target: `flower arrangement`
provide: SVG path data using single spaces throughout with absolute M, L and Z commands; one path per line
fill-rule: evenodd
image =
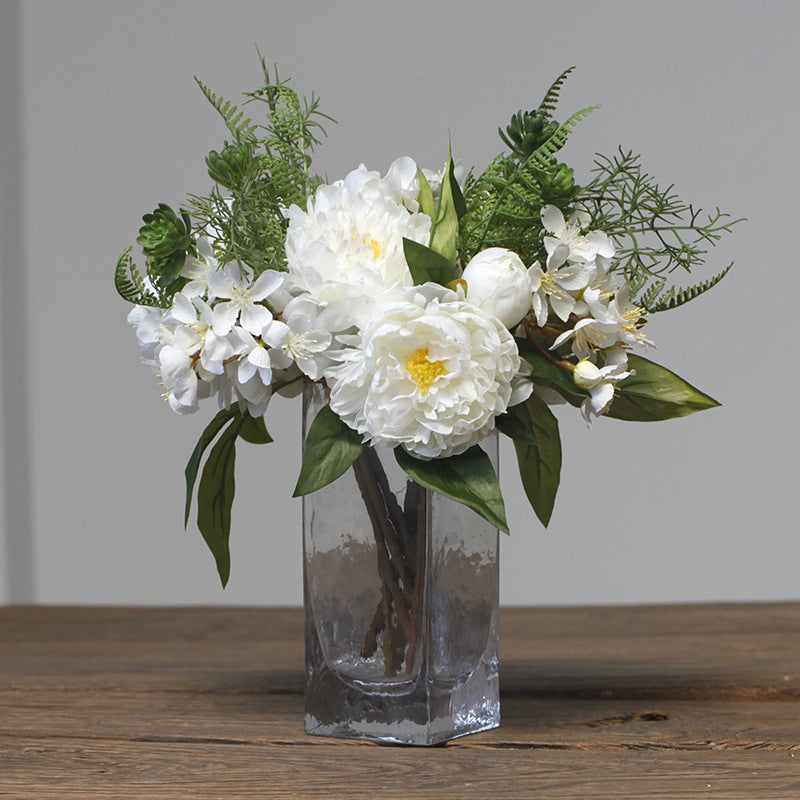
M 397 158 L 383 175 L 362 165 L 332 184 L 310 172 L 311 154 L 325 132 L 318 99 L 303 100 L 262 61 L 263 86 L 245 94 L 245 104 L 265 112 L 261 123 L 197 82 L 228 128 L 230 139 L 205 159 L 214 186 L 207 197 L 191 196 L 179 214 L 163 203 L 145 217 L 138 237 L 146 269 L 136 269 L 130 247 L 118 259 L 114 281 L 121 296 L 134 305 L 128 317 L 136 332 L 144 361 L 158 374 L 170 407 L 180 415 L 197 411 L 201 400 L 216 397 L 220 409 L 203 433 L 187 464 L 186 522 L 197 482 L 198 527 L 214 555 L 223 586 L 230 575 L 229 539 L 236 443 L 270 443 L 263 416 L 273 395 L 296 396 L 309 381 L 326 385 L 330 399 L 309 427 L 295 496 L 311 493 L 342 476 L 370 444 L 390 444 L 402 469 L 418 484 L 468 506 L 502 530 L 508 532 L 498 478 L 480 443 L 495 428 L 513 440 L 524 489 L 540 521 L 549 523 L 559 481 L 561 450 L 553 403 L 569 403 L 590 423 L 600 416 L 639 421 L 667 420 L 719 404 L 667 369 L 632 351 L 654 346 L 644 331 L 649 316 L 691 301 L 718 283 L 731 267 L 700 283 L 682 287 L 672 278 L 702 265 L 706 250 L 737 222 L 718 210 L 706 216 L 657 184 L 631 151 L 598 157 L 584 186 L 558 156 L 577 123 L 596 108 L 581 109 L 561 124 L 554 117 L 557 98 L 571 68 L 558 77 L 535 110 L 516 113 L 500 136 L 507 149 L 480 172 L 465 169 L 448 154 L 441 172 L 420 168 L 410 157 Z

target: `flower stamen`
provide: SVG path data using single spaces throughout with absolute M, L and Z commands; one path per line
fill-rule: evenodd
M 427 394 L 431 386 L 438 377 L 447 373 L 445 366 L 443 361 L 432 361 L 428 358 L 429 352 L 427 348 L 417 348 L 407 359 L 405 363 L 406 368 L 423 396 Z

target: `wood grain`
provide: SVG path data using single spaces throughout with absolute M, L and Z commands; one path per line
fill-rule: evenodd
M 800 799 L 800 603 L 607 608 L 503 609 L 501 613 L 502 725 L 499 729 L 430 749 L 392 747 L 305 736 L 302 730 L 302 612 L 296 609 L 209 609 L 0 607 L 0 797 L 22 800 L 96 798 L 377 798 L 672 798 Z

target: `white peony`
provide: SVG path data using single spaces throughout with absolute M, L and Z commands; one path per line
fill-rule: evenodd
M 304 210 L 292 205 L 286 212 L 289 220 L 286 242 L 286 251 L 288 270 L 296 289 L 308 293 L 317 304 L 330 310 L 329 320 L 333 330 L 343 330 L 369 319 L 382 304 L 390 299 L 396 290 L 413 285 L 403 252 L 403 237 L 427 245 L 432 221 L 427 215 L 409 210 L 404 203 L 410 204 L 418 190 L 414 161 L 404 158 L 394 163 L 385 179 L 361 166 L 336 183 L 319 187 Z
M 513 328 L 524 318 L 531 309 L 532 301 L 532 284 L 523 262 L 517 254 L 504 248 L 495 247 L 484 250 L 476 254 L 465 267 L 462 277 L 467 283 L 466 298 L 468 302 L 495 316 L 508 328 Z
M 354 345 L 338 354 L 340 364 L 325 373 L 331 392 L 331 407 L 346 424 L 363 435 L 366 442 L 400 444 L 414 456 L 429 459 L 462 453 L 485 437 L 494 427 L 495 416 L 505 411 L 511 398 L 513 381 L 521 364 L 513 337 L 496 317 L 484 313 L 442 287 L 429 284 L 404 291 L 402 298 L 383 307 L 357 337 L 345 337 L 345 343 Z

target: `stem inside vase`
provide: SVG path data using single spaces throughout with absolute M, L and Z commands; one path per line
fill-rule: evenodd
M 424 593 L 427 517 L 427 491 L 411 480 L 407 481 L 404 502 L 402 508 L 390 486 L 386 473 L 376 452 L 368 447 L 353 465 L 356 481 L 370 520 L 376 544 L 378 574 L 380 578 L 380 595 L 371 624 L 365 636 L 361 657 L 370 658 L 380 645 L 384 654 L 385 676 L 392 677 L 403 669 L 408 673 L 412 670 L 420 636 Z

